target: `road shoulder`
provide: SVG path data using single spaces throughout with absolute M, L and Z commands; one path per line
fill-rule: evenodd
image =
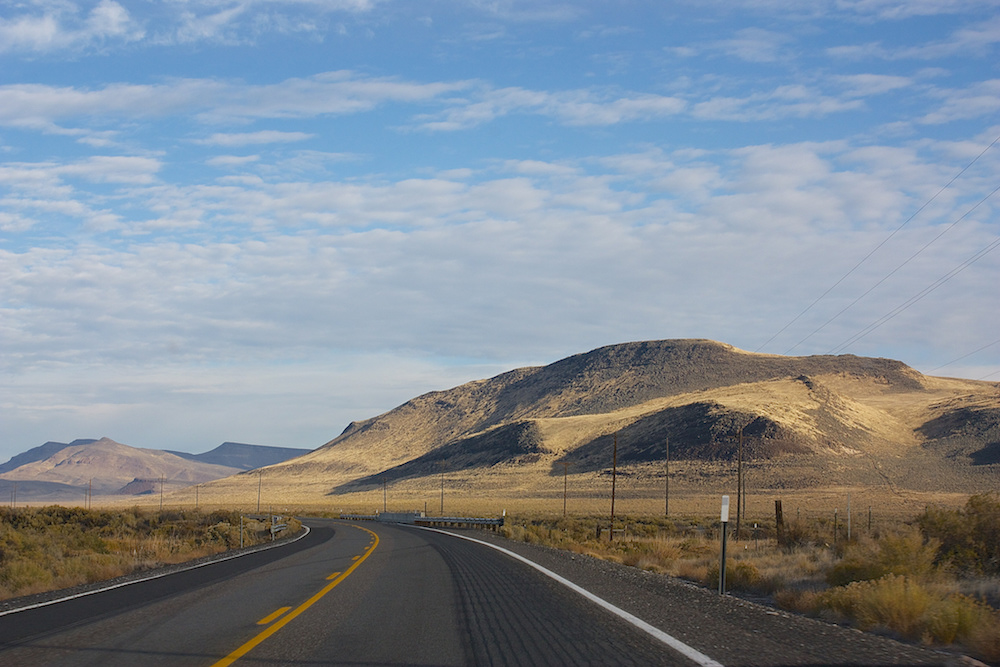
M 969 665 L 978 663 L 962 655 L 902 643 L 891 638 L 863 632 L 776 609 L 731 595 L 723 596 L 683 580 L 567 551 L 509 540 L 488 531 L 450 530 L 456 533 L 503 547 L 544 567 L 704 653 L 725 665 L 860 665 Z

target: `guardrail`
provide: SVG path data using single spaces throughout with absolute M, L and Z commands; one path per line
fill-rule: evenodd
M 398 523 L 425 526 L 452 527 L 475 527 L 495 530 L 504 525 L 505 514 L 498 518 L 450 517 L 426 517 L 423 512 L 415 511 L 413 512 L 385 512 L 368 515 L 356 514 L 341 514 L 340 518 L 345 520 L 364 521 L 376 521 L 386 523 Z

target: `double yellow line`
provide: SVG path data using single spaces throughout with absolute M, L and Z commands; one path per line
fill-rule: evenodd
M 280 609 L 257 623 L 263 625 L 280 616 L 281 618 L 224 658 L 213 664 L 212 667 L 225 667 L 232 664 L 275 633 L 322 598 L 352 573 L 374 550 L 380 541 L 377 534 L 366 528 L 354 526 L 369 533 L 373 539 L 363 554 L 354 558 L 352 565 L 343 572 L 330 575 L 329 579 L 333 579 L 327 585 L 307 600 L 284 616 L 281 615 L 290 608 L 286 607 Z

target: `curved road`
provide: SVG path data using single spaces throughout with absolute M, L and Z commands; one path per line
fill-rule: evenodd
M 694 665 L 690 658 L 548 576 L 504 553 L 446 533 L 382 524 L 358 524 L 310 519 L 311 534 L 296 543 L 176 574 L 35 609 L 0 616 L 0 665 L 633 665 Z M 629 573 L 585 559 L 520 545 L 506 545 L 619 605 L 693 646 L 719 664 L 947 664 L 939 654 L 780 614 L 679 584 L 667 595 L 637 572 Z M 785 628 L 786 640 L 765 636 L 775 627 Z

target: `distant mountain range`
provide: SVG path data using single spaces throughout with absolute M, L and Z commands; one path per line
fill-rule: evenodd
M 275 447 L 226 442 L 210 451 L 200 454 L 130 447 L 107 438 L 95 439 L 79 439 L 69 443 L 49 442 L 19 454 L 0 466 L 0 498 L 24 501 L 62 501 L 83 498 L 89 492 L 95 495 L 123 494 L 136 495 L 159 490 L 161 480 L 165 490 L 173 490 L 214 480 L 248 470 L 281 462 L 308 453 L 308 449 Z
M 200 454 L 193 454 L 170 450 L 164 450 L 189 460 L 212 464 L 238 468 L 242 470 L 250 470 L 279 463 L 305 454 L 313 450 L 306 449 L 266 446 L 229 442 L 225 442 L 214 449 Z

